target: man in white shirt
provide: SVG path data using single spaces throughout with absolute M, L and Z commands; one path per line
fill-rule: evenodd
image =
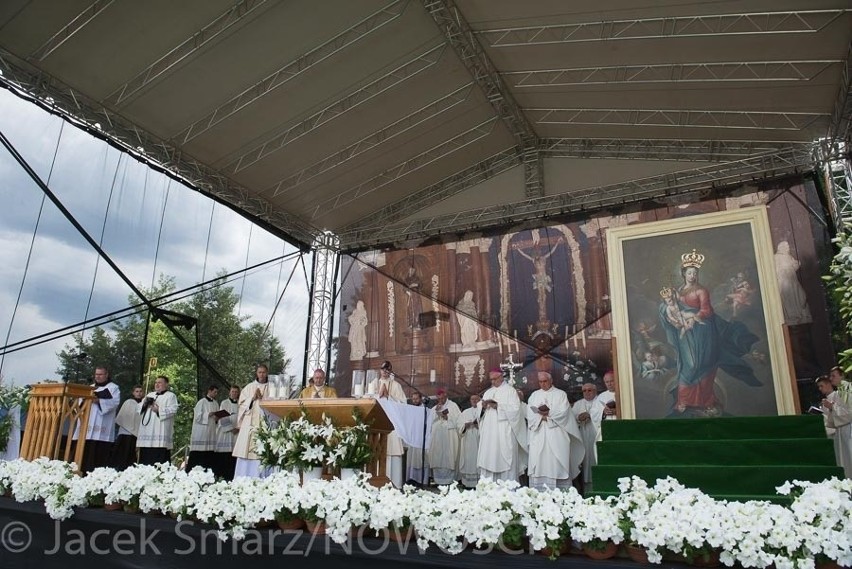
M 596 443 L 600 438 L 600 427 L 603 416 L 604 405 L 597 400 L 597 387 L 590 382 L 582 385 L 583 398 L 574 403 L 573 410 L 578 422 L 585 450 L 585 454 L 583 462 L 583 484 L 584 494 L 592 490 L 592 467 L 597 464 Z
M 210 385 L 207 389 L 206 395 L 197 402 L 194 409 L 188 460 L 186 470 L 189 471 L 193 468 L 197 467 L 213 469 L 214 457 L 216 443 L 219 405 L 218 400 L 218 386 Z
M 618 419 L 616 396 L 616 382 L 615 375 L 613 370 L 609 370 L 604 374 L 603 379 L 605 385 L 607 389 L 598 395 L 598 400 L 604 405 L 603 416 L 603 420 L 613 420 Z
M 234 448 L 237 434 L 236 419 L 238 415 L 240 390 L 239 386 L 230 386 L 229 397 L 221 402 L 219 410 L 229 414 L 220 418 L 217 424 L 217 435 L 214 465 L 214 471 L 218 477 L 228 480 L 232 480 L 235 472 L 236 460 L 232 453 Z
M 157 376 L 154 386 L 155 390 L 147 395 L 137 406 L 141 416 L 137 446 L 139 450 L 139 463 L 151 465 L 170 462 L 173 445 L 174 429 L 174 421 L 178 408 L 177 396 L 169 390 L 169 379 L 165 376 Z
M 428 452 L 424 452 L 424 448 L 410 447 L 406 447 L 406 483 L 414 485 L 420 484 L 426 486 L 429 482 L 429 467 Z M 417 407 L 423 406 L 422 394 L 416 391 L 412 393 L 410 400 L 410 405 Z M 427 408 L 427 420 L 429 419 L 428 415 L 433 411 Z
M 479 470 L 477 464 L 477 459 L 480 441 L 479 424 L 479 418 L 481 413 L 480 396 L 476 394 L 470 396 L 470 408 L 463 410 L 458 421 L 458 427 L 460 439 L 459 464 L 459 472 L 462 484 L 466 487 L 471 488 L 476 487 L 479 479 Z
M 519 457 L 520 446 L 516 432 L 519 424 L 520 402 L 515 389 L 505 382 L 502 372 L 499 368 L 490 370 L 489 375 L 492 385 L 483 395 L 481 404 L 483 411 L 480 420 L 480 441 L 477 462 L 482 480 L 518 480 L 520 472 Z
M 817 385 L 824 397 L 821 403 L 821 407 L 825 416 L 825 426 L 835 429 L 834 444 L 837 464 L 843 468 L 846 478 L 852 478 L 852 390 L 845 389 L 841 383 L 841 389 L 835 390 L 824 378 L 820 378 Z
M 368 396 L 380 399 L 385 398 L 401 403 L 406 403 L 406 396 L 402 387 L 396 380 L 393 375 L 391 362 L 386 360 L 382 364 L 380 368 L 380 375 L 371 381 L 368 387 Z M 404 450 L 401 440 L 394 430 L 388 434 L 387 451 L 387 473 L 392 483 L 398 488 L 402 487 L 403 483 L 402 458 Z
M 531 394 L 528 402 L 527 413 L 529 432 L 529 461 L 528 470 L 530 487 L 538 489 L 569 488 L 572 484 L 572 480 L 579 474 L 585 451 L 577 421 L 565 392 L 554 387 L 551 375 L 547 372 L 539 371 L 538 376 L 539 389 Z
M 431 439 L 429 451 L 429 463 L 432 469 L 433 481 L 438 485 L 447 485 L 455 483 L 458 477 L 457 472 L 459 444 L 458 422 L 461 412 L 456 403 L 448 399 L 446 390 L 442 388 L 437 391 L 438 401 L 434 409 Z
M 115 443 L 112 450 L 110 466 L 115 469 L 121 471 L 136 463 L 137 453 L 137 438 L 142 415 L 138 411 L 138 405 L 143 399 L 143 386 L 135 385 L 132 390 L 132 397 L 126 400 L 122 405 L 116 416 L 116 424 L 119 428 Z
M 243 388 L 239 398 L 239 408 L 236 423 L 238 431 L 232 455 L 237 458 L 234 477 L 244 477 L 261 478 L 262 474 L 259 457 L 255 452 L 254 443 L 254 432 L 265 419 L 264 412 L 260 404 L 268 396 L 267 392 L 269 388 L 268 377 L 268 366 L 261 364 L 256 367 L 256 379 Z
M 109 465 L 115 433 L 115 420 L 120 402 L 120 390 L 117 384 L 111 381 L 109 370 L 105 366 L 100 366 L 95 369 L 94 378 L 94 392 L 95 398 L 91 404 L 85 438 L 85 445 L 80 469 L 81 473 L 87 473 L 99 467 L 105 467 Z M 79 435 L 79 425 L 72 437 L 77 442 Z

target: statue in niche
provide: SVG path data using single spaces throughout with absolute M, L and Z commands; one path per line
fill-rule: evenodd
M 349 331 L 348 338 L 350 345 L 350 360 L 355 361 L 364 358 L 367 352 L 366 345 L 366 327 L 368 323 L 368 316 L 363 301 L 359 300 L 355 308 L 348 318 L 349 326 Z
M 791 254 L 789 244 L 786 240 L 778 243 L 774 257 L 776 275 L 782 304 L 785 323 L 789 326 L 811 323 L 813 320 L 804 289 L 800 283 L 797 273 L 801 263 Z
M 456 316 L 460 329 L 461 343 L 464 348 L 474 347 L 478 341 L 479 325 L 474 316 L 477 316 L 477 308 L 473 298 L 473 291 L 467 290 L 462 298 L 456 306 Z
M 421 295 L 422 283 L 415 267 L 413 265 L 408 268 L 408 272 L 404 279 L 407 308 L 408 327 L 412 329 L 420 329 L 419 317 L 422 310 Z

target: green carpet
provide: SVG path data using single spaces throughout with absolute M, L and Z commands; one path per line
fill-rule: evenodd
M 763 499 L 783 500 L 776 496 L 775 488 L 789 480 L 820 481 L 834 476 L 843 477 L 842 469 L 836 466 L 832 443 L 825 435 L 822 418 L 817 416 L 783 416 L 777 417 L 604 421 L 603 426 L 603 441 L 598 443 L 598 465 L 593 470 L 595 494 L 608 495 L 618 493 L 617 482 L 620 477 L 636 475 L 650 483 L 670 475 L 688 486 L 698 488 L 715 498 L 740 500 Z

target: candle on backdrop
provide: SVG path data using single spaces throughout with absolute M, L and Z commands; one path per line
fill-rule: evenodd
M 436 383 L 436 370 L 432 369 L 431 371 L 430 369 L 430 383 Z

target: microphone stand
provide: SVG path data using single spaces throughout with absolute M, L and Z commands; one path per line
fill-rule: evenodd
M 403 383 L 409 387 L 412 391 L 418 393 L 421 398 L 421 405 L 423 408 L 423 425 L 422 436 L 421 459 L 421 478 L 420 483 L 422 487 L 425 487 L 428 479 L 426 464 L 425 460 L 426 456 L 426 436 L 428 413 L 428 408 L 426 405 L 426 396 L 415 386 L 408 380 L 394 372 L 391 372 L 392 376 L 399 379 Z

